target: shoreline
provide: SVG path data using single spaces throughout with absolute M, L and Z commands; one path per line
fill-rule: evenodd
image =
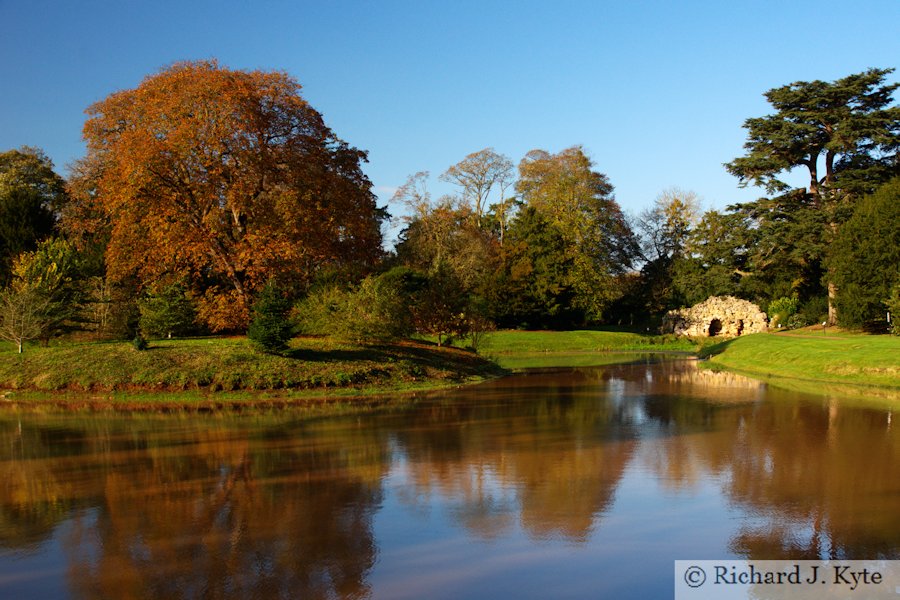
M 7 353 L 6 367 L 0 366 L 0 409 L 30 411 L 219 412 L 291 409 L 332 412 L 412 400 L 421 395 L 466 386 L 533 369 L 575 368 L 639 362 L 657 357 L 699 359 L 700 368 L 731 371 L 784 389 L 899 404 L 900 400 L 900 361 L 891 357 L 900 354 L 900 337 L 852 334 L 823 338 L 800 334 L 757 334 L 710 343 L 695 339 L 693 351 L 685 349 L 685 341 L 635 344 L 634 335 L 609 332 L 497 332 L 479 355 L 470 351 L 413 340 L 377 345 L 352 344 L 319 338 L 296 338 L 286 356 L 267 355 L 254 350 L 244 338 L 194 338 L 154 341 L 150 351 L 137 352 L 126 342 L 82 342 L 32 350 L 22 355 Z
M 846 334 L 829 338 L 787 333 L 762 333 L 728 340 L 701 349 L 698 354 L 707 364 L 760 377 L 771 377 L 825 385 L 841 385 L 900 390 L 900 338 L 893 336 L 874 336 L 862 334 Z
M 84 342 L 32 349 L 22 355 L 7 352 L 0 363 L 0 406 L 53 406 L 64 408 L 131 409 L 135 410 L 184 408 L 190 410 L 251 406 L 317 405 L 378 396 L 406 395 L 478 382 L 508 373 L 503 369 L 473 352 L 412 341 L 363 345 L 322 338 L 295 338 L 289 350 L 281 355 L 266 354 L 255 349 L 245 337 L 226 338 L 193 338 L 153 341 L 149 350 L 135 351 L 128 342 Z
M 424 381 L 416 385 L 391 387 L 347 388 L 287 390 L 242 390 L 220 391 L 197 390 L 161 391 L 113 391 L 104 393 L 71 391 L 0 390 L 0 410 L 30 412 L 102 412 L 107 411 L 129 413 L 216 413 L 279 410 L 303 410 L 315 413 L 323 411 L 334 414 L 343 410 L 351 412 L 392 403 L 403 404 L 418 397 L 436 392 L 483 383 L 507 375 L 501 374 L 463 381 Z

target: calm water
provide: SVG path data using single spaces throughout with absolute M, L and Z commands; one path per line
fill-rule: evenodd
M 177 598 L 658 598 L 671 597 L 674 559 L 757 558 L 900 558 L 900 437 L 887 409 L 859 409 L 827 398 L 779 391 L 734 375 L 699 371 L 688 361 L 535 372 L 433 396 L 412 408 L 388 408 L 351 416 L 311 419 L 289 411 L 273 415 L 210 416 L 0 415 L 0 597 Z

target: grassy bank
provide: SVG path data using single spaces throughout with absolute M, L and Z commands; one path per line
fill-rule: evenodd
M 424 343 L 410 342 L 372 346 L 345 344 L 318 338 L 297 338 L 283 357 L 259 352 L 243 337 L 153 341 L 147 351 L 137 351 L 127 342 L 66 343 L 44 348 L 31 346 L 20 356 L 7 346 L 0 353 L 0 388 L 22 392 L 139 392 L 151 401 L 153 392 L 179 392 L 187 400 L 207 393 L 228 391 L 257 392 L 279 390 L 322 392 L 364 393 L 446 386 L 498 375 L 503 370 L 474 354 L 453 348 L 438 348 Z
M 255 349 L 245 338 L 203 338 L 155 341 L 147 351 L 137 351 L 127 342 L 61 342 L 46 348 L 31 346 L 20 356 L 10 344 L 0 345 L 0 390 L 0 400 L 67 407 L 138 409 L 176 407 L 212 410 L 228 406 L 277 407 L 302 404 L 313 406 L 324 396 L 334 405 L 358 405 L 361 397 L 441 388 L 498 376 L 512 368 L 589 366 L 631 362 L 652 353 L 691 354 L 699 352 L 696 341 L 613 331 L 499 331 L 486 336 L 479 348 L 480 356 L 457 348 L 412 341 L 374 346 L 347 344 L 320 338 L 297 338 L 284 356 L 267 355 Z M 803 332 L 753 335 L 704 346 L 699 351 L 709 366 L 737 371 L 751 376 L 780 378 L 805 386 L 839 385 L 878 386 L 894 395 L 900 388 L 900 337 Z
M 870 335 L 846 333 L 823 335 L 820 329 L 818 334 L 808 333 L 757 334 L 738 338 L 707 347 L 701 352 L 701 356 L 709 356 L 709 364 L 753 375 L 784 377 L 813 382 L 900 388 L 900 336 Z
M 632 361 L 649 352 L 691 352 L 695 347 L 689 341 L 610 331 L 500 331 L 485 338 L 478 354 L 452 347 L 439 348 L 427 341 L 410 341 L 374 346 L 353 345 L 322 338 L 296 338 L 283 356 L 261 353 L 242 337 L 225 338 L 219 337 L 153 341 L 146 351 L 137 351 L 128 342 L 56 342 L 48 348 L 32 345 L 20 356 L 10 344 L 0 344 L 0 390 L 0 401 L 71 408 L 124 408 L 129 410 L 179 408 L 200 410 L 242 406 L 277 408 L 286 404 L 314 405 L 325 395 L 332 406 L 359 404 L 361 397 L 390 393 L 436 389 L 497 376 L 509 370 L 529 367 L 586 366 Z
M 671 336 L 651 336 L 627 332 L 586 330 L 572 331 L 517 331 L 510 330 L 494 332 L 487 335 L 479 347 L 480 353 L 495 360 L 500 366 L 509 369 L 566 366 L 596 366 L 634 360 L 635 354 L 668 352 L 673 353 L 693 353 L 697 347 L 695 343 L 686 339 L 678 339 Z

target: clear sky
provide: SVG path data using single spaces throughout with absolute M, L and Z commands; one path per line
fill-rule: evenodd
M 675 186 L 698 193 L 709 209 L 758 198 L 763 190 L 741 189 L 721 165 L 742 154 L 744 119 L 769 113 L 763 91 L 795 81 L 832 80 L 873 67 L 900 67 L 900 0 L 833 1 L 829 0 L 730 1 L 475 1 L 276 1 L 0 0 L 0 151 L 28 144 L 45 149 L 63 175 L 67 164 L 85 153 L 80 137 L 85 107 L 115 91 L 136 87 L 143 78 L 176 61 L 215 58 L 228 68 L 285 70 L 303 85 L 303 94 L 339 137 L 370 153 L 366 170 L 383 202 L 415 171 L 431 171 L 434 195 L 449 191 L 436 177 L 467 154 L 491 146 L 517 163 L 531 148 L 558 151 L 580 143 L 616 187 L 616 197 L 627 212 L 640 212 L 664 189 Z

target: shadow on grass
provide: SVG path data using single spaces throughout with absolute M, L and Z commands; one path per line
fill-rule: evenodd
M 733 342 L 740 338 L 731 338 L 719 342 L 702 346 L 698 352 L 698 357 L 702 359 L 707 359 L 713 356 L 723 353 Z
M 357 362 L 366 361 L 384 364 L 403 362 L 424 369 L 446 369 L 451 366 L 462 375 L 483 375 L 486 371 L 503 370 L 479 355 L 444 348 L 397 345 L 372 345 L 359 348 L 322 350 L 303 348 L 292 349 L 282 354 L 287 358 L 309 362 Z
M 148 346 L 140 351 L 170 351 L 175 349 L 174 346 L 169 346 L 155 345 L 151 342 Z

